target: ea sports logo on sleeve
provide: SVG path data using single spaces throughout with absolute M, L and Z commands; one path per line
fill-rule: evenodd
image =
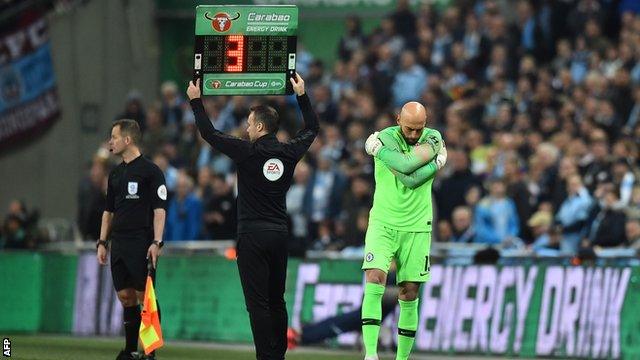
M 266 161 L 263 167 L 263 173 L 266 179 L 270 181 L 275 181 L 281 178 L 284 172 L 284 166 L 281 160 L 273 158 Z

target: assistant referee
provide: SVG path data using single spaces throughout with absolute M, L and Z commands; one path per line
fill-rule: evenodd
M 284 359 L 287 346 L 286 332 L 288 320 L 284 297 L 287 263 L 288 230 L 285 197 L 291 184 L 295 166 L 313 142 L 319 131 L 319 123 L 305 92 L 303 79 L 296 73 L 296 79 L 290 79 L 303 115 L 304 127 L 287 143 L 278 142 L 276 136 L 279 126 L 279 117 L 277 112 L 269 106 L 256 106 L 251 109 L 247 122 L 248 141 L 225 134 L 214 128 L 206 113 L 202 103 L 199 80 L 190 83 L 187 92 L 200 134 L 214 148 L 230 157 L 236 165 L 238 177 L 238 224 L 237 263 L 253 335 L 257 359 Z
M 164 176 L 160 168 L 142 155 L 138 146 L 141 139 L 141 132 L 137 121 L 125 119 L 114 122 L 109 143 L 110 151 L 124 160 L 109 173 L 106 204 L 102 219 L 100 238 L 96 243 L 98 260 L 101 265 L 106 265 L 109 243 L 111 243 L 111 268 L 113 283 L 119 299 L 124 308 L 125 349 L 120 352 L 116 360 L 138 359 L 137 348 L 141 317 L 139 305 L 143 300 L 147 273 L 148 260 L 151 259 L 154 270 L 163 243 L 162 239 L 164 227 L 167 192 Z M 151 354 L 147 359 L 155 359 L 155 355 Z

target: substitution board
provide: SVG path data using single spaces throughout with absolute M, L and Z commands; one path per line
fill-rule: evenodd
M 196 6 L 194 70 L 194 79 L 201 79 L 202 95 L 281 95 L 294 93 L 288 78 L 295 76 L 298 11 L 296 6 L 205 6 Z

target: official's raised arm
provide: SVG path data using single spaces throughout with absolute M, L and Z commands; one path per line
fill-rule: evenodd
M 200 78 L 196 82 L 190 81 L 187 92 L 194 115 L 197 127 L 202 137 L 206 141 L 215 149 L 237 161 L 241 160 L 246 156 L 251 145 L 248 141 L 226 134 L 216 129 L 209 118 L 202 103 L 200 87 Z
M 318 118 L 316 114 L 313 110 L 308 96 L 305 91 L 304 82 L 302 78 L 296 73 L 296 79 L 289 79 L 296 94 L 297 101 L 301 111 L 304 123 L 303 129 L 299 130 L 293 138 L 289 142 L 289 150 L 293 153 L 292 156 L 298 159 L 301 158 L 310 146 L 318 134 L 320 128 Z

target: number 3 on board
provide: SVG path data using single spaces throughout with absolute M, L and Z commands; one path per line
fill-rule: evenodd
M 244 35 L 230 35 L 226 37 L 226 45 L 225 47 L 226 51 L 225 72 L 242 72 L 244 69 Z

